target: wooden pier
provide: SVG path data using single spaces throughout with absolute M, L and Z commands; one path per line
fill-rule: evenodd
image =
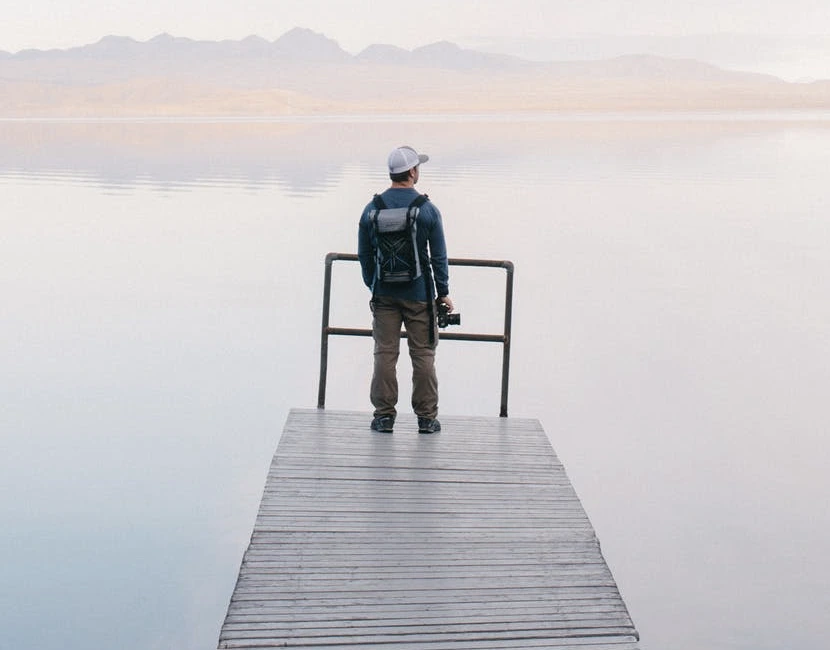
M 332 650 L 370 646 L 374 649 L 451 650 L 540 649 L 637 650 L 638 635 L 600 549 L 596 535 L 538 420 L 442 416 L 442 433 L 419 436 L 414 416 L 400 415 L 393 434 L 370 432 L 368 413 L 316 410 L 292 410 L 270 469 L 258 516 L 220 635 L 218 648 L 324 648 Z

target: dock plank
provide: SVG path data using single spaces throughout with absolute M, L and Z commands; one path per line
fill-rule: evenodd
M 294 409 L 290 414 L 269 471 L 255 526 L 219 638 L 219 648 L 355 648 L 431 650 L 476 650 L 558 648 L 601 650 L 637 650 L 638 635 L 601 552 L 593 528 L 539 422 L 529 419 L 442 417 L 443 431 L 435 435 L 418 435 L 414 417 L 400 416 L 393 435 L 370 432 L 367 413 Z

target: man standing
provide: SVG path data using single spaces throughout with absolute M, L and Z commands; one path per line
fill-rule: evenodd
M 419 179 L 419 166 L 428 160 L 428 156 L 417 153 L 412 147 L 402 146 L 389 153 L 388 164 L 391 186 L 364 208 L 359 225 L 358 253 L 364 282 L 372 291 L 371 309 L 373 314 L 374 368 L 370 391 L 371 402 L 374 407 L 374 418 L 370 425 L 372 430 L 392 433 L 397 410 L 398 390 L 396 367 L 399 354 L 401 325 L 405 326 L 413 371 L 412 384 L 412 407 L 418 419 L 419 433 L 435 433 L 442 429 L 437 418 L 438 406 L 438 390 L 434 362 L 438 336 L 434 308 L 435 297 L 452 312 L 453 305 L 448 293 L 448 261 L 440 210 L 413 188 Z M 378 236 L 372 218 L 379 208 L 406 208 L 421 196 L 415 224 L 415 238 L 421 275 L 409 281 L 385 281 L 379 275 L 377 259 Z

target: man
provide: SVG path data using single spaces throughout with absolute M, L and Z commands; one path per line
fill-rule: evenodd
M 389 433 L 393 432 L 398 394 L 396 367 L 399 354 L 401 325 L 405 326 L 413 372 L 412 383 L 412 407 L 418 419 L 418 431 L 425 434 L 438 432 L 441 428 L 438 419 L 438 390 L 434 362 L 438 336 L 435 315 L 435 297 L 452 312 L 453 304 L 448 294 L 448 261 L 440 211 L 429 201 L 424 202 L 419 209 L 416 221 L 416 244 L 422 270 L 421 277 L 405 282 L 386 282 L 377 277 L 376 254 L 377 239 L 373 231 L 372 216 L 378 205 L 374 200 L 364 208 L 359 225 L 358 253 L 364 282 L 372 291 L 371 309 L 373 313 L 374 369 L 370 392 L 371 403 L 374 407 L 374 417 L 370 426 L 372 430 Z M 413 188 L 419 179 L 419 166 L 429 159 L 408 146 L 402 146 L 389 153 L 388 164 L 391 186 L 380 195 L 381 204 L 387 208 L 406 208 L 421 195 Z

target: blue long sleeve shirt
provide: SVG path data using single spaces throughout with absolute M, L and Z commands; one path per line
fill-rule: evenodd
M 434 294 L 428 284 L 427 274 L 423 273 L 422 277 L 408 283 L 385 283 L 376 281 L 375 252 L 372 244 L 370 215 L 375 209 L 374 202 L 369 202 L 364 209 L 359 222 L 358 253 L 364 284 L 377 295 L 391 296 L 400 299 L 422 301 L 429 301 L 434 295 L 439 298 L 449 295 L 448 259 L 441 215 L 438 209 L 431 201 L 427 201 L 420 208 L 416 223 L 417 227 L 416 239 L 421 260 L 429 260 L 436 293 Z M 388 209 L 406 207 L 420 194 L 413 188 L 389 188 L 380 195 Z

